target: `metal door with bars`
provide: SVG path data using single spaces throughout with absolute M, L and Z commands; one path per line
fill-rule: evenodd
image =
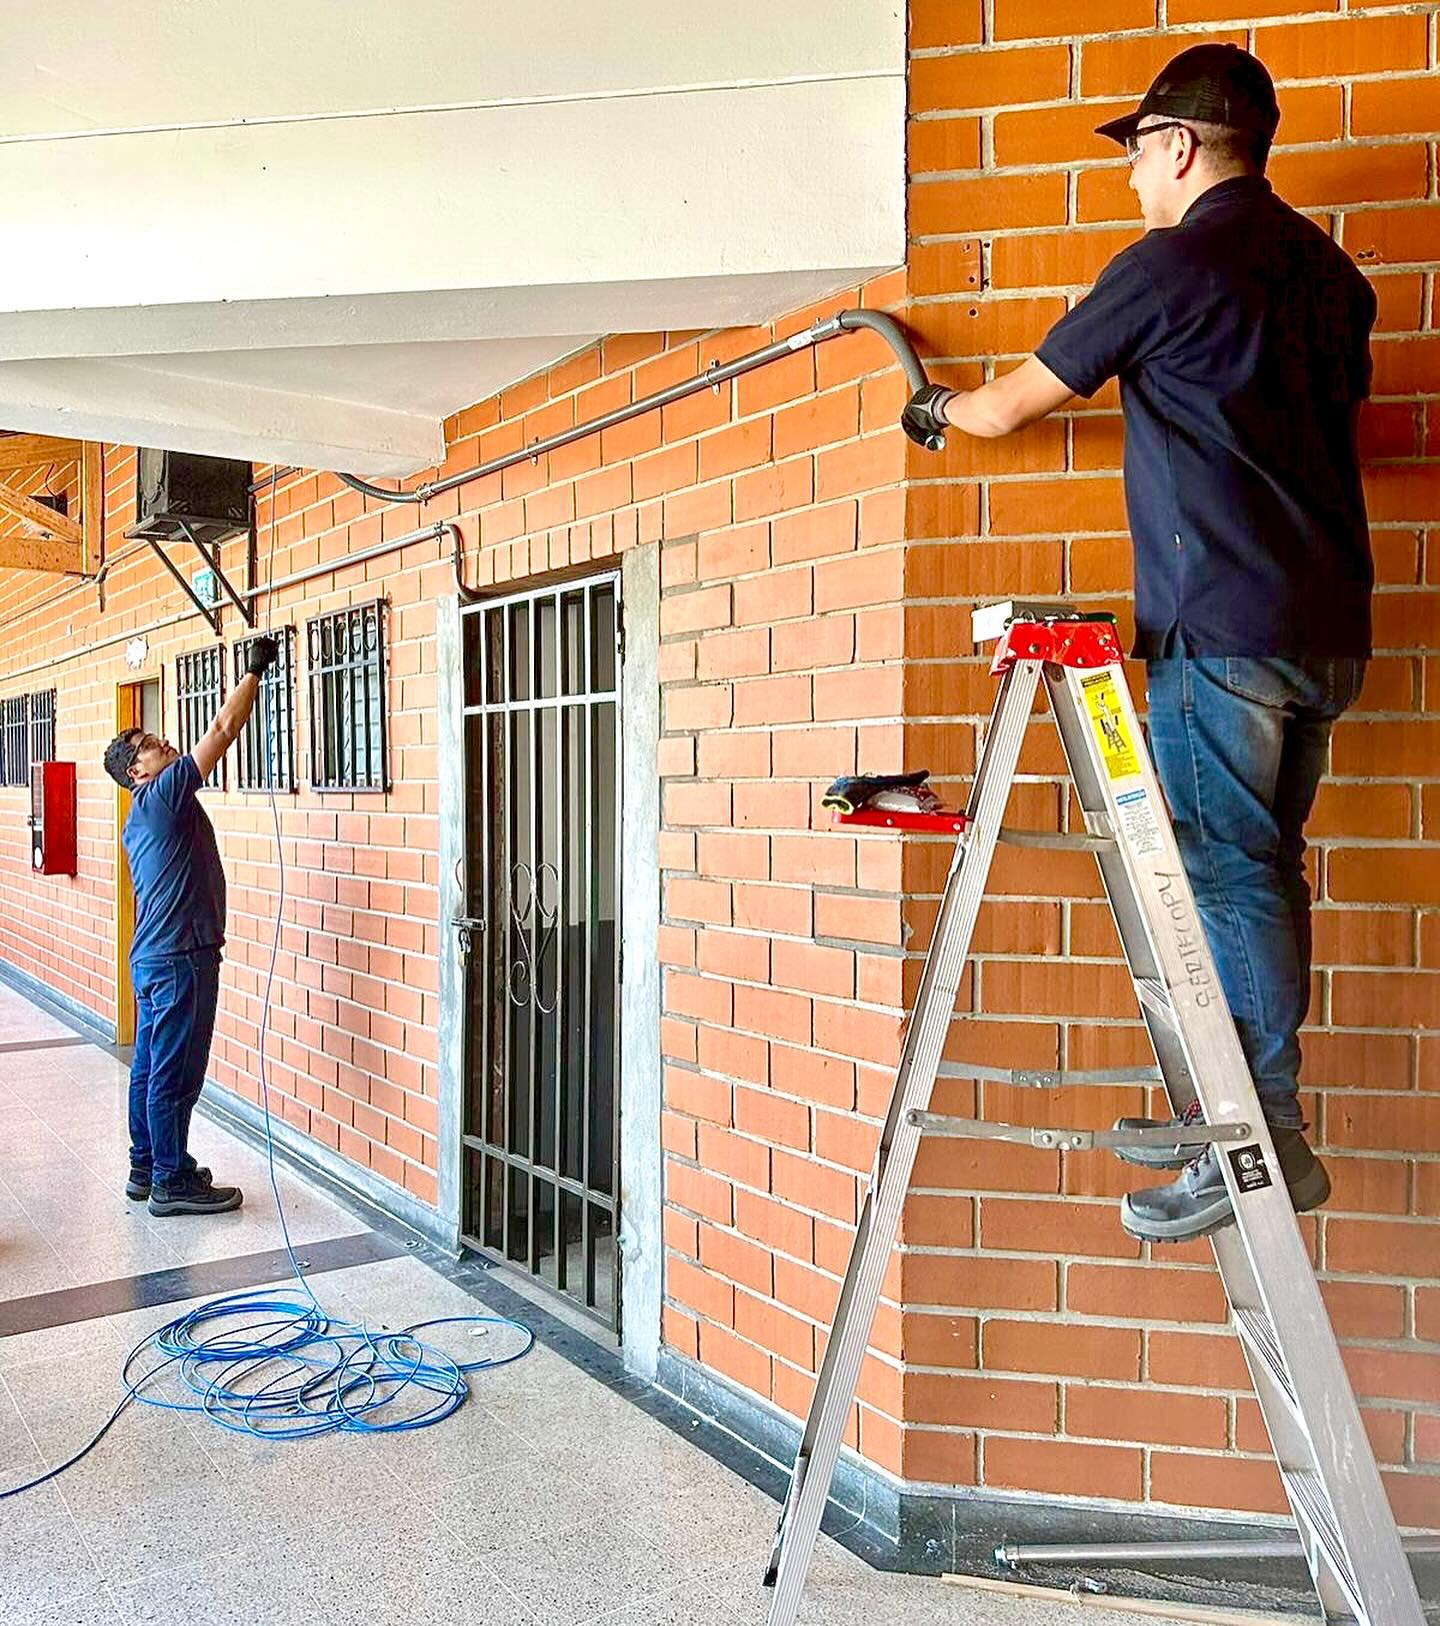
M 621 1306 L 618 1250 L 620 853 L 618 845 L 621 621 L 618 576 L 611 574 L 481 603 L 464 611 L 466 827 L 465 916 L 456 922 L 465 970 L 466 1007 L 462 1233 L 466 1243 L 509 1260 L 565 1295 L 618 1332 Z

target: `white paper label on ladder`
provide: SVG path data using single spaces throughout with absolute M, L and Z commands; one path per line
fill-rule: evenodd
M 1117 796 L 1116 801 L 1125 840 L 1138 858 L 1161 853 L 1160 828 L 1152 807 L 1149 795 L 1143 787 Z

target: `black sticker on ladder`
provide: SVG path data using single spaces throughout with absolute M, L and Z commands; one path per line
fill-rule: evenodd
M 1240 1191 L 1246 1193 L 1272 1186 L 1272 1180 L 1259 1145 L 1247 1145 L 1226 1150 Z

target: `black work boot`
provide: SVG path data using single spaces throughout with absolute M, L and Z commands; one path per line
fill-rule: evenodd
M 213 1185 L 210 1170 L 198 1167 L 191 1173 L 168 1183 L 156 1183 L 150 1191 L 148 1211 L 153 1216 L 198 1215 L 221 1213 L 239 1208 L 243 1200 L 242 1192 L 237 1187 Z
M 1152 1146 L 1114 1149 L 1114 1155 L 1121 1160 L 1136 1166 L 1163 1169 L 1177 1169 L 1185 1167 L 1196 1155 L 1193 1147 Z M 1164 1127 L 1188 1127 L 1200 1121 L 1202 1114 L 1200 1102 L 1196 1099 L 1191 1102 L 1179 1116 L 1165 1120 L 1142 1117 L 1125 1117 L 1115 1120 L 1114 1130 L 1146 1130 Z
M 1131 1193 L 1121 1201 L 1122 1226 L 1132 1236 L 1152 1242 L 1182 1242 L 1205 1236 L 1233 1223 L 1234 1214 L 1221 1169 L 1217 1149 L 1213 1147 L 1187 1164 L 1179 1179 L 1170 1184 Z M 1322 1163 L 1315 1157 L 1298 1128 L 1272 1127 L 1271 1132 L 1281 1173 L 1297 1213 L 1320 1207 L 1330 1194 L 1330 1181 Z
M 152 1175 L 150 1169 L 131 1164 L 125 1188 L 125 1194 L 127 1198 L 138 1201 L 143 1201 L 149 1197 L 152 1186 Z

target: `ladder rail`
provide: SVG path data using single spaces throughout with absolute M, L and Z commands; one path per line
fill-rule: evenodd
M 1326 1621 L 1357 1619 L 1364 1626 L 1425 1626 L 1418 1594 L 1208 946 L 1111 631 L 1099 641 L 1082 630 L 1087 618 L 1060 604 L 1018 615 L 995 666 L 1002 678 L 902 1047 L 896 1081 L 766 1575 L 775 1588 L 768 1626 L 794 1626 L 921 1139 L 925 1130 L 1053 1147 L 1133 1145 L 1135 1132 L 1064 1131 L 939 1118 L 927 1111 L 937 1076 L 989 1076 L 994 1070 L 941 1061 L 1037 687 L 1042 677 L 1106 892 L 1168 1096 L 1176 1112 L 1198 1099 L 1205 1125 L 1176 1140 L 1213 1143 L 1233 1206 L 1236 1224 L 1213 1237 L 1215 1259 Z M 976 615 L 976 637 L 994 636 L 1004 623 L 1003 606 Z
M 903 1046 L 895 1086 L 805 1428 L 777 1529 L 765 1580 L 776 1587 L 769 1616 L 770 1626 L 790 1626 L 796 1618 L 903 1207 L 922 1133 L 907 1115 L 928 1105 L 950 1027 L 951 1016 L 1040 677 L 1038 662 L 1017 663 L 1002 679 L 967 808 L 967 826 L 957 843 Z
M 1241 1341 L 1302 1540 L 1325 1559 L 1312 1567 L 1323 1609 L 1336 1618 L 1348 1606 L 1366 1626 L 1423 1626 L 1423 1610 L 1352 1390 L 1219 980 L 1122 669 L 1117 665 L 1104 674 L 1073 667 L 1046 667 L 1045 683 L 1082 809 L 1108 818 L 1117 838 L 1116 849 L 1096 855 L 1128 961 L 1155 965 L 1175 1015 L 1155 1047 L 1177 1112 L 1188 1103 L 1187 1089 L 1197 1093 L 1209 1125 L 1252 1121 L 1251 1145 L 1264 1162 L 1266 1184 L 1243 1190 L 1236 1161 L 1245 1149 L 1218 1153 L 1237 1224 L 1211 1240 L 1228 1297 L 1263 1314 L 1279 1349 L 1294 1408 L 1282 1399 L 1282 1386 L 1246 1340 Z M 1317 1486 L 1335 1516 L 1327 1521 L 1317 1516 Z M 1297 1428 L 1295 1413 L 1317 1422 Z

